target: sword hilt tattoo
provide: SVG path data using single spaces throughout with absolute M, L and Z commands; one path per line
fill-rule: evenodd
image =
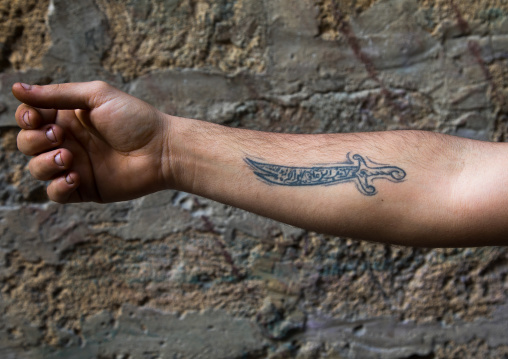
M 406 177 L 406 172 L 402 169 L 398 167 L 386 165 L 380 165 L 357 154 L 351 156 L 348 153 L 346 162 L 333 165 L 306 167 L 299 167 L 285 166 L 259 162 L 248 158 L 243 159 L 250 166 L 256 176 L 265 183 L 284 186 L 315 186 L 324 185 L 326 186 L 349 182 L 354 182 L 361 193 L 367 196 L 372 196 L 377 194 L 377 189 L 373 186 L 373 181 L 379 179 L 385 179 L 396 183 L 403 182 Z

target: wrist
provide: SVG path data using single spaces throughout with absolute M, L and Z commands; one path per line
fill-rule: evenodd
M 220 197 L 224 195 L 224 183 L 223 178 L 231 178 L 238 174 L 239 165 L 243 167 L 243 158 L 239 154 L 243 147 L 239 144 L 238 135 L 239 130 L 204 121 L 166 115 L 168 127 L 165 144 L 167 148 L 165 158 L 161 161 L 167 189 L 174 189 L 215 199 L 220 201 Z
M 173 126 L 176 121 L 173 120 L 173 116 L 160 112 L 161 123 L 162 133 L 162 140 L 160 156 L 159 175 L 158 181 L 161 186 L 165 190 L 174 188 L 175 179 L 174 178 L 174 172 L 172 169 L 172 155 L 173 151 L 171 145 L 174 131 Z
M 191 192 L 191 187 L 190 185 L 193 181 L 193 167 L 192 160 L 193 146 L 199 141 L 196 136 L 192 136 L 191 125 L 195 120 L 173 116 L 166 114 L 162 114 L 164 125 L 164 137 L 163 148 L 161 156 L 161 174 L 163 181 L 163 185 L 165 189 L 173 189 Z

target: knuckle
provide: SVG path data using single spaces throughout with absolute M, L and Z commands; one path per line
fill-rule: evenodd
M 67 201 L 68 197 L 66 191 L 61 189 L 59 185 L 59 181 L 56 180 L 52 182 L 52 185 L 54 186 L 48 187 L 48 194 L 49 198 L 53 201 L 61 204 L 65 204 Z
M 54 108 L 58 107 L 56 99 L 58 98 L 60 93 L 65 90 L 64 85 L 62 84 L 57 84 L 59 83 L 52 85 L 49 87 L 49 94 L 51 95 L 47 101 L 50 108 Z
M 23 130 L 18 137 L 20 137 L 20 140 L 23 145 L 24 148 L 28 150 L 37 142 L 37 133 L 34 132 L 36 131 L 27 130 Z
M 89 97 L 89 107 L 92 108 L 100 106 L 108 100 L 112 86 L 107 83 L 103 81 L 98 80 L 92 82 L 91 90 Z
M 97 81 L 93 81 L 92 84 L 95 89 L 99 91 L 104 91 L 108 89 L 110 85 L 106 82 L 101 80 L 95 80 Z
M 48 189 L 48 197 L 49 197 L 51 201 L 61 204 L 65 204 L 66 202 L 62 196 L 61 198 L 61 195 L 57 193 L 51 192 Z
M 53 201 L 60 204 L 65 204 L 66 202 L 65 198 L 60 195 L 62 194 L 55 194 L 52 199 L 52 201 Z
M 16 118 L 20 118 L 18 117 L 24 113 L 25 106 L 26 105 L 22 104 L 18 106 L 15 114 Z
M 64 90 L 63 85 L 64 84 L 57 84 L 59 83 L 52 85 L 52 91 L 56 94 L 57 94 L 61 91 Z
M 26 136 L 27 138 L 26 130 L 21 130 L 18 135 L 17 138 L 17 146 L 19 150 L 25 154 L 27 154 L 26 151 L 27 151 L 26 142 L 27 144 Z
M 28 165 L 29 170 L 32 176 L 35 178 L 39 180 L 43 180 L 44 179 L 43 172 L 41 169 L 40 162 L 39 164 L 39 160 L 36 156 L 36 158 L 31 159 Z

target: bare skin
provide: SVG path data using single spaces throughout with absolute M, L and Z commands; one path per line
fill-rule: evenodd
M 123 201 L 166 189 L 177 189 L 203 196 L 296 226 L 325 233 L 404 245 L 434 247 L 493 245 L 508 245 L 508 194 L 506 160 L 507 145 L 475 141 L 426 132 L 410 131 L 349 134 L 307 135 L 278 134 L 229 128 L 205 122 L 171 116 L 160 112 L 148 104 L 101 82 L 41 86 L 13 85 L 13 93 L 22 103 L 16 113 L 16 121 L 22 129 L 18 137 L 18 147 L 24 153 L 32 157 L 29 166 L 31 174 L 39 180 L 51 180 L 48 190 L 49 199 L 61 203 L 90 201 L 101 202 Z
M 13 88 L 13 94 L 26 104 L 19 105 L 16 115 L 17 124 L 23 129 L 18 136 L 18 147 L 24 153 L 34 157 L 30 162 L 29 167 L 32 174 L 38 180 L 53 180 L 47 189 L 50 200 L 62 203 L 87 201 L 102 202 L 122 201 L 138 197 L 165 188 L 160 163 L 166 149 L 165 145 L 169 122 L 160 112 L 144 102 L 121 92 L 102 82 L 93 82 L 76 85 L 65 84 L 46 88 L 34 86 L 27 90 L 17 83 Z

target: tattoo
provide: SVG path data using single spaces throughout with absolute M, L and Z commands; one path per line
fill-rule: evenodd
M 357 154 L 353 155 L 351 158 L 349 153 L 347 156 L 347 162 L 327 166 L 297 167 L 284 166 L 259 162 L 245 157 L 245 162 L 249 165 L 259 179 L 270 184 L 285 186 L 308 186 L 331 185 L 348 182 L 354 182 L 361 193 L 367 196 L 377 195 L 377 191 L 372 182 L 377 179 L 385 179 L 394 182 L 403 182 L 406 176 L 406 172 L 402 169 L 398 167 L 378 164 Z

